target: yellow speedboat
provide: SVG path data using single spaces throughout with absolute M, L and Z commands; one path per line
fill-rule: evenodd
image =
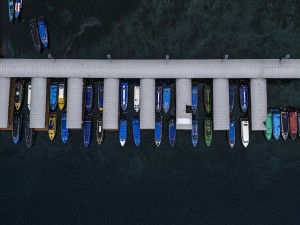
M 58 102 L 58 103 L 60 110 L 63 110 L 65 105 L 65 85 L 64 83 L 60 83 L 59 86 Z
M 57 115 L 55 112 L 54 112 L 50 112 L 49 116 L 49 120 L 48 133 L 51 141 L 52 140 L 55 138 L 56 132 Z

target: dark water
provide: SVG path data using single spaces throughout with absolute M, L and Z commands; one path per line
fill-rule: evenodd
M 38 132 L 36 143 L 30 150 L 26 148 L 24 138 L 18 146 L 13 144 L 10 132 L 0 132 L 0 224 L 270 224 L 299 224 L 299 210 L 300 140 L 290 141 L 265 141 L 262 132 L 251 132 L 249 148 L 244 149 L 238 141 L 234 150 L 229 150 L 225 138 L 225 132 L 214 132 L 212 147 L 206 148 L 202 137 L 197 148 L 191 148 L 189 132 L 181 131 L 177 133 L 176 147 L 170 148 L 164 131 L 164 139 L 160 148 L 154 148 L 154 131 L 143 131 L 140 149 L 134 147 L 130 128 L 128 141 L 125 148 L 120 148 L 117 132 L 106 132 L 104 144 L 98 147 L 94 137 L 88 152 L 83 148 L 81 131 L 73 131 L 68 145 L 63 145 L 58 136 L 54 141 L 50 143 L 46 132 Z M 289 53 L 294 58 L 299 58 L 300 46 L 300 2 L 295 0 L 281 1 L 191 1 L 172 0 L 168 1 L 123 1 L 119 0 L 67 1 L 50 0 L 40 1 L 26 0 L 24 4 L 22 20 L 9 25 L 6 0 L 0 5 L 1 37 L 2 43 L 1 54 L 6 57 L 25 58 L 46 58 L 49 52 L 55 58 L 105 58 L 107 54 L 111 54 L 112 58 L 163 58 L 167 53 L 172 58 L 223 58 L 226 53 L 231 58 L 280 58 Z M 268 102 L 270 106 L 300 106 L 300 81 L 285 80 L 275 81 L 271 79 L 268 83 Z M 50 35 L 51 48 L 40 54 L 36 52 L 32 44 L 28 23 L 30 19 L 43 15 L 47 18 Z M 237 119 L 241 115 L 237 106 L 234 113 Z M 203 117 L 203 107 L 201 107 L 199 117 Z

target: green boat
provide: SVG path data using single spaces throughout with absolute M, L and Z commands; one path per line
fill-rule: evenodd
M 211 86 L 210 84 L 206 84 L 205 86 L 204 84 L 204 105 L 205 109 L 208 114 L 211 112 L 212 106 L 212 98 L 211 94 L 212 96 Z
M 268 110 L 267 117 L 265 123 L 266 130 L 264 132 L 265 136 L 267 140 L 270 140 L 272 136 L 272 113 L 269 111 Z
M 210 145 L 212 141 L 212 119 L 210 118 L 205 118 L 204 121 L 204 136 L 205 142 L 207 146 L 211 146 Z

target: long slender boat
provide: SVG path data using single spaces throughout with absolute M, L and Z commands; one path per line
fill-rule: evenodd
M 13 118 L 13 124 L 12 135 L 13 141 L 16 145 L 20 140 L 22 129 L 22 114 L 19 112 L 15 112 Z
M 29 148 L 33 145 L 34 139 L 34 131 L 31 127 L 30 129 L 30 117 L 28 114 L 25 122 L 25 138 L 27 147 Z
M 280 123 L 281 119 L 281 114 L 279 110 L 277 109 L 278 110 L 273 110 L 272 113 L 272 124 L 273 136 L 275 140 L 278 140 L 280 136 L 281 132 L 281 124 L 280 126 L 281 122 Z
M 58 105 L 60 110 L 63 110 L 65 106 L 65 84 L 64 82 L 60 82 L 58 86 Z
M 101 113 L 103 110 L 103 100 L 104 90 L 104 86 L 102 82 L 99 82 L 98 87 L 98 107 Z
M 230 124 L 228 134 L 228 143 L 230 148 L 233 148 L 235 145 L 235 121 L 233 116 L 231 114 L 230 119 Z
M 165 86 L 163 89 L 163 109 L 166 114 L 168 112 L 170 107 L 171 93 L 171 88 L 169 86 Z
M 292 140 L 296 140 L 295 139 L 297 135 L 298 129 L 298 114 L 296 110 L 293 110 L 289 112 L 289 119 L 290 135 Z
M 139 112 L 140 108 L 140 87 L 139 85 L 135 85 L 134 88 L 134 106 L 135 112 Z
M 212 139 L 212 118 L 208 117 L 207 116 L 204 120 L 204 136 L 205 142 L 208 147 L 211 145 Z
M 69 139 L 69 130 L 67 128 L 66 115 L 66 111 L 63 111 L 61 118 L 61 138 L 63 142 L 63 143 L 67 143 L 67 142 Z
M 93 85 L 91 84 L 87 84 L 85 92 L 85 108 L 88 113 L 91 112 L 93 104 Z
M 298 110 L 298 137 L 300 137 L 300 113 Z
M 242 116 L 241 120 L 240 118 L 241 126 L 241 137 L 242 143 L 245 148 L 249 145 L 249 120 L 247 116 Z
M 199 119 L 195 118 L 192 120 L 192 124 L 191 137 L 193 147 L 196 147 L 198 142 L 198 120 Z
M 289 120 L 288 113 L 285 109 L 281 111 L 281 133 L 284 140 L 286 140 L 289 134 Z
M 122 147 L 125 145 L 127 137 L 127 125 L 128 123 L 127 119 L 123 119 L 123 117 L 120 121 L 120 125 L 119 136 L 120 143 Z
M 174 116 L 171 116 L 169 119 L 169 142 L 172 148 L 175 144 L 176 138 L 176 120 Z
M 28 89 L 27 94 L 27 105 L 29 110 L 30 110 L 31 102 L 31 84 L 28 84 L 27 91 Z
M 240 92 L 240 101 L 241 111 L 244 113 L 246 113 L 248 109 L 248 86 L 246 85 L 241 85 L 239 90 Z
M 191 109 L 194 114 L 197 112 L 198 102 L 198 88 L 196 85 L 192 87 L 192 102 Z
M 204 87 L 204 105 L 205 109 L 208 114 L 211 112 L 212 106 L 212 94 L 211 85 L 209 84 L 205 84 Z
M 22 0 L 15 0 L 15 17 L 17 20 L 19 16 L 20 16 L 22 8 Z
M 155 123 L 155 143 L 157 147 L 159 147 L 161 143 L 162 139 L 162 116 L 160 115 L 161 116 L 156 116 Z
M 85 148 L 88 148 L 90 144 L 91 138 L 92 122 L 92 117 L 89 113 L 88 115 L 85 115 L 84 120 L 84 144 Z
M 20 109 L 22 105 L 24 93 L 24 81 L 22 80 L 17 80 L 15 84 L 15 107 L 17 111 L 20 110 Z
M 163 96 L 162 94 L 163 88 L 160 84 L 157 86 L 156 87 L 156 91 L 155 108 L 157 113 L 160 113 L 162 108 L 162 104 Z
M 97 120 L 97 130 L 96 132 L 97 142 L 99 146 L 103 141 L 104 132 L 103 127 L 103 119 L 102 114 Z
M 52 111 L 56 111 L 55 110 L 57 106 L 57 100 L 58 90 L 57 83 L 54 82 L 50 84 L 50 107 Z
M 42 44 L 40 38 L 39 31 L 36 19 L 32 19 L 29 24 L 29 25 L 31 32 L 32 39 L 35 47 L 38 52 L 40 52 L 42 48 Z
M 48 30 L 45 18 L 44 17 L 40 17 L 37 21 L 37 23 L 39 31 L 39 35 L 42 43 L 45 48 L 48 48 L 49 44 L 48 34 Z
M 230 85 L 229 88 L 229 112 L 232 113 L 234 106 L 234 86 Z
M 14 0 L 8 0 L 8 8 L 9 18 L 10 22 L 12 22 L 14 17 Z
M 120 83 L 122 84 L 120 85 L 121 89 L 120 91 L 121 93 L 121 107 L 124 112 L 127 108 L 128 102 L 128 82 L 125 81 Z
M 53 140 L 54 139 L 56 135 L 57 123 L 57 116 L 56 112 L 50 112 L 49 114 L 49 118 L 48 133 L 50 140 Z
M 140 122 L 139 117 L 135 116 L 133 119 L 132 123 L 133 129 L 133 133 L 134 141 L 136 146 L 139 147 L 141 141 L 140 128 Z
M 270 110 L 268 110 L 267 115 L 267 117 L 265 123 L 266 130 L 264 132 L 265 136 L 267 140 L 270 140 L 272 136 L 272 114 Z

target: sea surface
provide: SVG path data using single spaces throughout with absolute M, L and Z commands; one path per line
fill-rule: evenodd
M 262 132 L 251 132 L 249 146 L 245 150 L 240 141 L 240 130 L 237 123 L 237 143 L 233 150 L 229 149 L 226 140 L 226 132 L 214 132 L 212 145 L 208 148 L 204 144 L 202 119 L 204 115 L 202 96 L 203 84 L 200 80 L 199 112 L 200 136 L 198 147 L 192 148 L 189 131 L 178 131 L 175 147 L 171 148 L 168 143 L 166 118 L 164 114 L 163 144 L 157 149 L 154 142 L 154 131 L 142 131 L 141 147 L 136 148 L 132 139 L 132 129 L 129 125 L 128 141 L 123 149 L 119 144 L 117 132 L 106 132 L 103 145 L 98 146 L 94 134 L 90 148 L 84 149 L 82 131 L 71 131 L 69 143 L 63 144 L 58 134 L 54 141 L 50 141 L 46 132 L 38 132 L 34 146 L 30 150 L 26 147 L 24 136 L 18 145 L 13 144 L 10 132 L 0 131 L 0 225 L 21 224 L 39 225 L 68 224 L 136 224 L 140 225 L 157 224 L 229 224 L 280 225 L 299 224 L 300 188 L 300 139 L 283 141 L 282 139 L 266 141 Z M 223 58 L 226 53 L 231 58 L 282 58 L 289 53 L 292 58 L 300 58 L 300 2 L 296 0 L 239 1 L 229 0 L 148 0 L 93 0 L 46 0 L 42 1 L 25 0 L 21 20 L 8 23 L 7 4 L 5 0 L 0 3 L 0 55 L 5 58 L 47 58 L 49 53 L 54 58 L 81 58 L 104 59 L 109 53 L 113 59 L 141 59 L 148 58 L 163 59 L 167 53 L 172 58 Z M 300 80 L 268 80 L 268 104 L 272 107 L 289 106 L 300 107 Z M 32 43 L 29 25 L 30 19 L 44 15 L 47 20 L 50 36 L 50 48 L 38 54 Z M 237 94 L 234 115 L 238 123 L 240 113 Z M 133 80 L 130 80 L 130 99 L 133 100 Z M 133 101 L 129 105 L 129 114 L 133 116 Z M 23 108 L 24 119 L 28 111 L 25 104 Z M 235 90 L 237 93 L 239 80 L 235 80 Z M 98 115 L 95 103 L 93 114 Z

